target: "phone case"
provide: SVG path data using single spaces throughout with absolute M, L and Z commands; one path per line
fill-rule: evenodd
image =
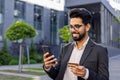
M 49 52 L 50 55 L 52 55 L 51 51 L 49 47 L 50 46 L 44 45 L 42 47 L 43 53 Z

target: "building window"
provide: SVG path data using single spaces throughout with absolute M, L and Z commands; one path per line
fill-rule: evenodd
M 24 20 L 25 18 L 25 2 L 17 0 L 15 0 L 14 11 L 14 16 L 17 20 L 18 19 Z
M 3 25 L 3 16 L 4 4 L 4 0 L 0 0 L 0 41 L 2 41 L 2 37 Z
M 68 25 L 68 15 L 66 11 L 64 14 L 64 25 Z
M 0 13 L 3 13 L 3 8 L 4 0 L 0 0 Z
M 42 17 L 43 7 L 35 5 L 34 8 L 34 27 L 38 30 L 42 30 Z
M 50 31 L 51 41 L 50 39 L 52 45 L 53 44 L 58 44 L 55 42 L 57 42 L 56 38 L 57 40 L 57 11 L 53 10 L 51 10 L 50 17 Z

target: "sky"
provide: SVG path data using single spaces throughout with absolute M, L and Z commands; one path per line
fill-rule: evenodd
M 117 10 L 120 10 L 120 0 L 108 0 L 111 6 Z

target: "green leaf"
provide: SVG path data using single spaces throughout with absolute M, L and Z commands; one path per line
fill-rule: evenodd
M 15 41 L 21 39 L 32 38 L 36 36 L 37 35 L 37 31 L 30 25 L 24 22 L 20 21 L 17 21 L 15 22 L 9 27 L 8 28 L 6 31 L 5 36 L 5 38 L 10 40 L 11 41 Z
M 61 28 L 59 28 L 58 32 L 60 36 L 60 37 L 63 41 L 64 42 L 69 42 L 69 41 L 71 37 L 69 30 L 69 29 L 68 25 L 66 25 Z

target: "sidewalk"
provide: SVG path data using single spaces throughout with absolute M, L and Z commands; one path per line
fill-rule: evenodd
M 28 74 L 18 73 L 9 72 L 5 72 L 1 71 L 2 70 L 18 70 L 19 68 L 19 66 L 17 65 L 13 65 L 15 66 L 0 66 L 0 70 L 0 74 L 6 75 L 10 75 L 17 76 L 30 78 L 34 78 L 34 80 L 51 80 L 47 75 L 43 76 L 32 75 Z M 37 68 L 42 67 L 43 64 L 31 64 L 29 65 L 25 64 L 27 65 L 22 65 L 23 68 Z M 24 70 L 23 69 L 23 71 L 24 71 Z
M 17 76 L 29 78 L 33 78 L 35 80 L 51 80 L 47 75 L 43 76 L 39 76 L 27 74 L 15 73 L 8 72 L 4 72 L 0 71 L 0 74 L 7 75 Z
M 10 69 L 14 70 L 18 70 L 19 68 L 19 66 L 18 65 L 6 66 L 8 65 L 4 66 L 0 66 L 0 70 L 12 70 Z M 29 64 L 31 65 L 26 64 L 21 66 L 24 68 L 37 68 L 42 67 L 43 64 Z
M 118 56 L 110 57 L 109 60 L 109 68 L 110 76 L 110 80 L 119 80 L 120 78 L 120 55 L 116 55 Z M 44 76 L 38 76 L 26 74 L 21 74 L 19 73 L 15 74 L 17 73 L 4 72 L 0 71 L 0 74 L 8 75 L 12 75 L 24 77 L 28 77 L 35 78 L 35 80 L 53 80 L 51 79 L 46 75 Z M 0 66 L 0 70 L 18 70 L 18 66 Z M 35 68 L 42 67 L 43 64 L 34 64 L 32 65 L 23 65 L 23 68 L 30 68 L 35 67 L 33 68 L 37 67 Z
M 112 57 L 108 60 L 110 61 L 109 65 L 110 77 L 110 80 L 119 80 L 120 78 L 120 55 L 114 57 Z

